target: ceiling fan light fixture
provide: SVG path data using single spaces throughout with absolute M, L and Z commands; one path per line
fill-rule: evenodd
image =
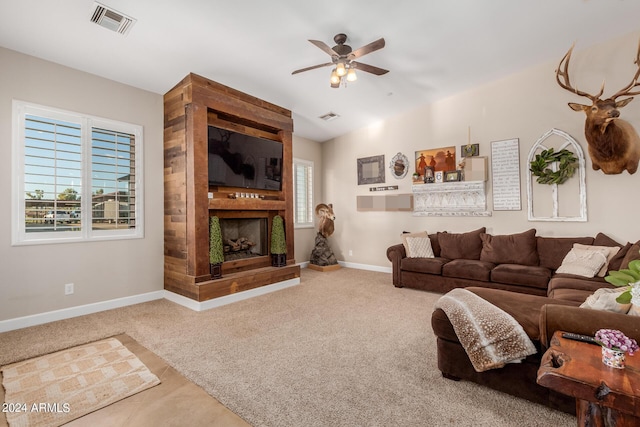
M 342 77 L 346 75 L 347 73 L 347 71 L 344 63 L 342 62 L 338 62 L 336 66 L 335 73 L 336 71 L 337 76 Z
M 333 88 L 335 84 L 336 85 L 335 87 L 339 86 L 341 80 L 340 76 L 338 76 L 336 69 L 334 69 L 331 74 L 330 78 L 330 82 Z
M 348 71 L 346 79 L 350 82 L 353 82 L 357 80 L 357 76 L 354 68 L 350 68 Z

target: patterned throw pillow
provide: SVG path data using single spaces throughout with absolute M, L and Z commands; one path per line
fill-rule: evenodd
M 406 253 L 408 258 L 434 258 L 434 253 L 431 245 L 431 241 L 426 230 L 425 232 L 411 233 L 406 233 L 402 234 L 403 244 L 404 244 Z
M 431 244 L 431 241 L 429 237 L 407 237 L 407 242 L 409 249 L 408 257 L 413 258 L 434 258 L 434 255 Z
M 606 261 L 596 275 L 599 277 L 604 277 L 607 272 L 609 263 L 614 256 L 620 251 L 620 246 L 592 246 L 575 243 L 573 246 L 573 248 L 590 250 L 593 249 L 595 250 L 600 249 L 606 250 L 608 252 Z
M 556 271 L 556 273 L 563 273 L 583 276 L 589 278 L 594 277 L 599 271 L 603 265 L 607 262 L 607 258 L 609 251 L 605 249 L 591 249 L 587 250 L 583 249 L 579 249 L 574 247 L 568 253 L 563 260 L 561 265 Z

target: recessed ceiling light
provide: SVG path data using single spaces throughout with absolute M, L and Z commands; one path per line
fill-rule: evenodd
M 334 120 L 340 117 L 338 114 L 331 112 L 329 112 L 321 116 L 319 116 L 319 118 L 325 121 L 329 121 Z
M 94 9 L 91 17 L 91 21 L 103 27 L 121 34 L 126 35 L 136 21 L 134 18 L 125 15 L 105 5 L 95 2 L 94 3 Z

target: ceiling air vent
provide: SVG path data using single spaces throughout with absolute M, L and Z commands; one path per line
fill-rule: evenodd
M 91 19 L 91 21 L 103 27 L 121 34 L 126 35 L 136 21 L 136 20 L 112 9 L 102 4 L 95 2 L 94 5 L 94 10 Z
M 325 121 L 329 121 L 334 120 L 340 117 L 338 114 L 331 112 L 329 112 L 321 116 L 319 116 L 319 118 Z

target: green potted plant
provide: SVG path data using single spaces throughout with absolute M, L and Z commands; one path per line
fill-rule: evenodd
M 617 297 L 616 301 L 621 304 L 628 304 L 632 302 L 632 297 L 637 296 L 640 292 L 640 260 L 633 260 L 629 262 L 627 269 L 615 270 L 610 270 L 605 278 L 605 280 L 609 283 L 619 287 L 624 287 L 628 286 L 629 288 Z
M 283 220 L 280 215 L 276 215 L 273 219 L 272 224 L 271 243 L 270 250 L 272 257 L 272 266 L 277 267 L 282 267 L 286 266 L 286 256 L 287 250 L 286 243 Z
M 209 255 L 210 261 L 210 272 L 213 280 L 222 277 L 222 264 L 224 260 L 222 237 L 219 219 L 217 216 L 212 216 L 209 221 L 210 241 Z

